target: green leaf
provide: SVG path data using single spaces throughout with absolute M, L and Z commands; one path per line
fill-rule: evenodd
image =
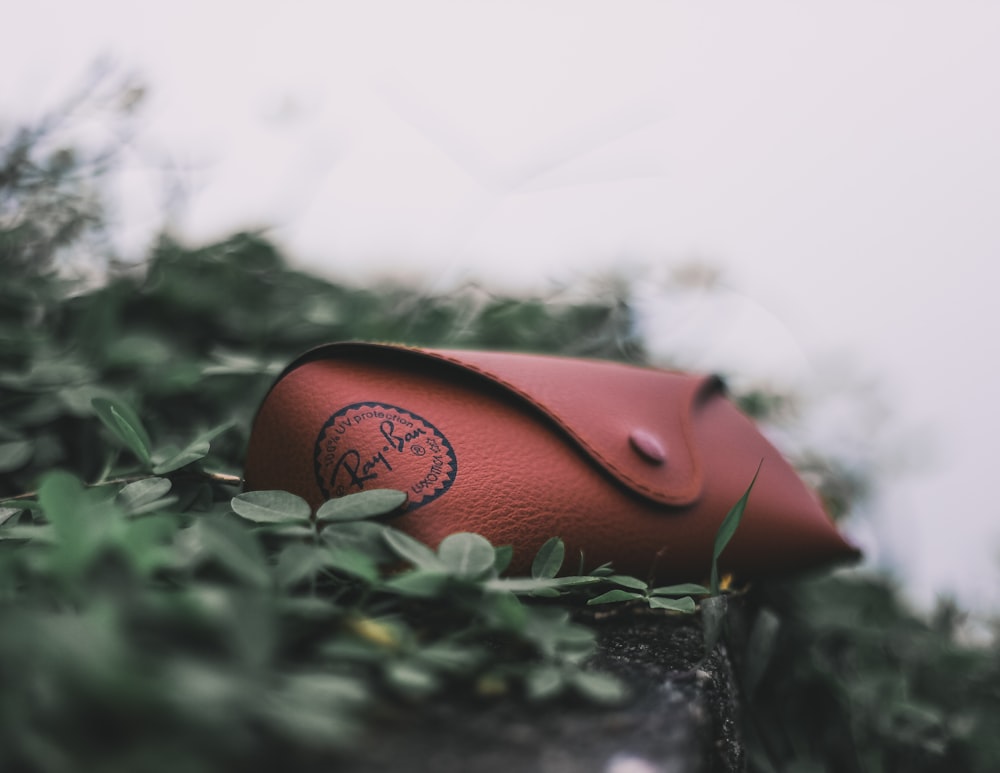
M 81 517 L 81 503 L 84 499 L 85 491 L 81 481 L 72 474 L 62 471 L 55 471 L 46 475 L 39 486 L 38 499 L 46 518 L 52 523 L 56 531 L 63 540 L 72 543 L 79 542 L 85 524 Z
M 587 585 L 598 584 L 602 582 L 603 578 L 586 575 L 581 576 L 577 575 L 570 576 L 551 578 L 557 588 L 563 589 L 583 586 Z
M 106 427 L 148 467 L 151 463 L 151 440 L 138 415 L 129 406 L 122 402 L 106 398 L 99 397 L 93 399 L 91 404 L 96 414 Z
M 375 583 L 379 578 L 379 570 L 374 560 L 366 554 L 353 549 L 327 547 L 323 565 L 334 570 L 361 580 L 369 584 Z
M 564 560 L 565 552 L 565 545 L 559 537 L 552 537 L 543 544 L 533 560 L 531 572 L 533 578 L 554 578 L 561 568 Z
M 0 527 L 15 516 L 24 511 L 20 508 L 13 508 L 0 506 Z
M 389 684 L 407 696 L 417 698 L 422 698 L 436 691 L 439 687 L 440 683 L 438 679 L 430 670 L 418 663 L 397 660 L 389 663 L 385 670 L 385 675 Z
M 313 526 L 304 522 L 292 522 L 294 523 L 262 524 L 257 525 L 254 529 L 254 533 L 271 537 L 277 537 L 283 539 L 309 539 L 315 537 L 316 532 Z
M 365 703 L 369 698 L 368 687 L 353 677 L 337 675 L 319 671 L 308 673 L 300 673 L 285 678 L 285 689 L 296 693 L 298 699 L 320 711 L 342 705 L 355 706 Z
M 681 596 L 685 595 L 700 596 L 710 595 L 710 590 L 703 585 L 692 583 L 683 583 L 669 586 L 662 586 L 655 588 L 650 591 L 650 595 L 655 596 Z
M 200 519 L 193 528 L 197 528 L 201 546 L 205 554 L 214 558 L 235 577 L 252 586 L 262 589 L 270 587 L 272 582 L 271 574 L 266 558 L 260 545 L 251 533 L 234 521 L 216 517 Z
M 0 473 L 6 473 L 14 471 L 26 465 L 30 460 L 34 452 L 34 446 L 32 442 L 25 440 L 12 440 L 5 442 L 0 442 Z
M 587 574 L 597 577 L 608 577 L 614 575 L 613 568 L 611 562 L 607 562 L 592 570 Z
M 533 701 L 543 701 L 558 695 L 562 690 L 565 684 L 563 673 L 560 669 L 550 665 L 543 665 L 530 670 L 525 679 L 525 686 L 528 698 Z
M 385 658 L 385 649 L 373 646 L 367 641 L 354 638 L 339 638 L 321 645 L 320 653 L 334 661 L 346 661 L 350 662 L 373 663 L 379 662 Z
M 611 675 L 597 672 L 577 671 L 571 675 L 571 682 L 580 694 L 593 702 L 603 705 L 620 705 L 628 696 L 628 692 L 623 682 Z
M 648 583 L 637 578 L 624 575 L 613 575 L 606 578 L 606 580 L 620 586 L 637 590 L 645 591 L 648 587 Z
M 555 589 L 559 587 L 558 579 L 552 578 L 535 578 L 517 577 L 509 578 L 504 577 L 500 578 L 492 578 L 484 582 L 484 588 L 493 591 L 505 591 L 513 593 L 530 593 L 546 589 Z
M 161 462 L 154 465 L 153 472 L 159 475 L 172 472 L 194 462 L 201 460 L 210 452 L 210 443 L 206 440 L 196 440 L 184 449 Z
M 324 528 L 321 532 L 321 538 L 324 543 L 335 549 L 349 549 L 366 554 L 379 564 L 389 563 L 397 560 L 396 555 L 388 546 L 384 538 L 384 534 L 389 527 L 370 521 L 339 522 L 335 527 Z
M 286 595 L 275 600 L 275 609 L 285 616 L 315 621 L 328 621 L 341 616 L 344 610 L 327 599 L 313 596 L 300 596 Z
M 750 493 L 759 474 L 763 460 L 759 464 L 750 484 L 740 499 L 732 508 L 726 516 L 717 531 L 714 544 L 710 583 L 711 593 L 715 595 L 720 594 L 718 561 L 722 553 L 735 533 L 741 521 Z
M 494 548 L 495 557 L 494 560 L 494 568 L 497 574 L 502 574 L 509 566 L 512 560 L 514 551 L 512 545 L 502 545 Z
M 613 589 L 593 598 L 589 599 L 587 605 L 596 605 L 608 603 L 621 602 L 644 598 L 643 594 L 635 592 L 618 589 Z
M 378 568 L 368 556 L 349 549 L 334 549 L 322 544 L 300 542 L 289 545 L 280 552 L 275 569 L 275 575 L 279 583 L 284 587 L 291 587 L 315 576 L 323 570 L 333 570 L 360 579 L 369 584 L 378 580 L 379 576 Z
M 245 492 L 231 499 L 231 505 L 233 512 L 245 519 L 258 523 L 301 523 L 310 521 L 311 509 L 304 499 L 288 492 L 276 490 Z
M 56 542 L 56 533 L 51 525 L 41 524 L 29 524 L 25 525 L 20 525 L 4 526 L 0 531 L 0 540 L 36 540 L 41 542 L 50 543 Z
M 228 421 L 222 424 L 202 433 L 182 450 L 174 453 L 156 455 L 159 460 L 152 469 L 155 474 L 167 474 L 204 458 L 210 452 L 212 440 L 235 425 L 235 421 Z
M 405 492 L 393 489 L 372 489 L 329 500 L 320 507 L 316 515 L 317 520 L 324 523 L 355 521 L 386 515 L 402 507 L 408 499 Z
M 483 599 L 482 612 L 491 625 L 502 630 L 520 633 L 524 630 L 528 620 L 528 609 L 513 592 L 495 592 L 490 594 Z
M 177 500 L 173 498 L 165 498 L 172 486 L 171 480 L 159 477 L 149 477 L 125 485 L 116 495 L 117 503 L 128 513 L 134 515 L 149 512 L 172 503 Z
M 472 580 L 482 576 L 494 568 L 495 552 L 490 542 L 478 534 L 462 532 L 448 535 L 438 547 L 438 555 L 444 565 L 458 578 Z
M 445 571 L 445 566 L 435 553 L 425 545 L 406 534 L 396 529 L 386 528 L 382 535 L 385 542 L 398 557 L 421 569 L 441 572 Z
M 479 666 L 489 655 L 483 647 L 466 645 L 453 642 L 439 641 L 421 648 L 416 654 L 417 660 L 441 672 L 456 674 L 466 674 L 471 672 Z
M 448 574 L 439 571 L 416 569 L 393 577 L 381 586 L 385 590 L 393 592 L 401 595 L 422 598 L 433 598 L 441 595 L 443 591 L 447 586 L 450 578 Z
M 326 554 L 324 547 L 313 544 L 295 543 L 284 548 L 278 556 L 274 569 L 274 576 L 280 587 L 285 588 L 291 588 L 305 581 L 310 580 L 321 570 L 325 562 Z
M 697 607 L 693 599 L 689 596 L 677 599 L 666 598 L 661 596 L 648 597 L 649 608 L 668 610 L 686 613 L 694 613 Z

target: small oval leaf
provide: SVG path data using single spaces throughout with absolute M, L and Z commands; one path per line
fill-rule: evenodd
M 400 595 L 422 598 L 432 598 L 440 595 L 447 586 L 450 576 L 440 571 L 417 569 L 397 575 L 386 582 L 381 587 L 385 590 L 394 592 Z
M 149 477 L 125 485 L 116 495 L 117 502 L 127 513 L 137 513 L 147 506 L 157 502 L 165 497 L 172 487 L 171 480 L 159 477 Z
M 565 545 L 559 537 L 552 537 L 541 546 L 532 563 L 531 575 L 535 578 L 554 578 L 561 568 L 565 557 Z
M 327 501 L 319 509 L 316 516 L 318 521 L 328 523 L 362 520 L 388 514 L 402 507 L 407 500 L 407 493 L 393 489 L 371 489 Z
M 157 474 L 165 474 L 174 471 L 203 458 L 209 453 L 210 445 L 207 440 L 199 440 L 194 442 L 181 451 L 153 467 L 153 471 Z
M 235 497 L 231 501 L 232 510 L 241 517 L 257 523 L 285 523 L 310 521 L 311 509 L 305 500 L 288 492 L 277 490 L 246 492 Z
M 636 599 L 643 598 L 643 594 L 619 589 L 615 589 L 588 600 L 587 605 L 593 605 L 609 603 L 630 601 Z
M 673 599 L 660 596 L 648 598 L 650 608 L 667 610 L 685 613 L 694 613 L 696 609 L 696 604 L 690 596 L 686 596 L 678 599 Z
M 513 557 L 513 545 L 503 545 L 494 548 L 495 557 L 494 564 L 494 569 L 498 574 L 502 574 L 509 566 Z
M 693 583 L 683 583 L 678 585 L 663 586 L 655 588 L 650 591 L 650 595 L 657 596 L 683 596 L 687 595 L 694 596 L 704 596 L 710 594 L 710 590 L 706 587 L 702 585 Z
M 0 473 L 4 473 L 11 472 L 20 468 L 27 464 L 30 460 L 34 452 L 34 446 L 30 441 L 24 440 L 13 440 L 0 443 Z
M 91 403 L 93 409 L 98 417 L 106 427 L 144 463 L 149 466 L 151 460 L 151 440 L 135 411 L 122 402 L 104 398 L 94 398 Z
M 628 692 L 623 682 L 612 675 L 594 672 L 579 671 L 572 675 L 573 686 L 586 698 L 596 703 L 604 705 L 616 705 L 622 703 L 628 696 Z
M 401 531 L 391 528 L 386 528 L 382 535 L 385 542 L 398 557 L 421 569 L 440 572 L 444 570 L 445 566 L 435 553 L 430 548 Z
M 530 701 L 541 701 L 546 700 L 559 694 L 563 688 L 565 682 L 562 672 L 556 667 L 549 665 L 545 665 L 532 669 L 525 678 L 525 688 Z
M 623 575 L 613 575 L 606 578 L 608 581 L 620 586 L 636 590 L 645 591 L 648 587 L 648 583 L 644 581 L 634 577 Z
M 534 593 L 551 589 L 558 590 L 561 582 L 552 578 L 504 577 L 506 578 L 492 578 L 484 582 L 484 586 L 487 590 L 496 591 L 504 591 L 512 593 Z
M 251 586 L 265 589 L 271 585 L 272 577 L 266 556 L 256 538 L 236 521 L 219 518 L 206 518 L 196 522 L 204 557 L 212 557 L 233 576 Z
M 490 542 L 478 534 L 464 532 L 449 535 L 440 544 L 438 550 L 438 556 L 447 568 L 456 576 L 463 579 L 476 579 L 492 569 L 495 561 L 495 552 Z
M 13 508 L 4 506 L 0 506 L 0 527 L 9 520 L 23 511 L 21 508 Z

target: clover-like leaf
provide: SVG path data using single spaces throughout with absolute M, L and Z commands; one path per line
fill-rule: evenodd
M 676 599 L 659 596 L 653 596 L 648 598 L 649 608 L 668 610 L 690 614 L 695 612 L 697 607 L 693 599 L 689 596 Z
M 596 703 L 606 705 L 619 705 L 628 697 L 628 691 L 623 682 L 611 675 L 597 672 L 583 671 L 577 671 L 571 675 L 571 682 L 574 688 L 585 697 Z
M 276 490 L 245 492 L 231 499 L 231 509 L 238 515 L 245 519 L 258 523 L 284 523 L 309 522 L 312 510 L 304 499 L 288 492 Z
M 12 472 L 22 467 L 30 461 L 34 452 L 34 447 L 32 442 L 25 440 L 9 440 L 11 441 L 0 442 L 0 473 Z
M 411 596 L 421 598 L 433 598 L 439 596 L 447 585 L 450 578 L 447 573 L 440 571 L 416 569 L 395 576 L 381 585 L 383 589 L 405 596 Z
M 214 517 L 201 519 L 196 524 L 199 540 L 204 556 L 213 558 L 233 576 L 254 587 L 265 588 L 271 586 L 272 578 L 264 552 L 254 536 L 235 521 Z
M 687 595 L 694 596 L 702 596 L 709 595 L 711 591 L 703 585 L 692 583 L 683 583 L 669 586 L 662 586 L 654 588 L 650 591 L 650 596 L 683 596 Z
M 407 500 L 407 493 L 393 489 L 371 489 L 329 500 L 320 507 L 316 514 L 317 520 L 323 523 L 357 521 L 385 515 L 399 509 Z
M 140 419 L 133 409 L 123 402 L 107 398 L 97 397 L 92 400 L 91 404 L 97 416 L 107 428 L 147 466 L 151 465 L 151 440 Z
M 327 547 L 324 564 L 329 568 L 363 581 L 370 584 L 376 582 L 379 577 L 379 571 L 376 562 L 368 555 L 360 551 L 347 548 L 338 548 Z
M 168 496 L 172 486 L 171 481 L 165 478 L 155 477 L 148 477 L 125 485 L 116 496 L 116 501 L 128 515 L 139 515 L 162 509 L 177 502 L 177 498 L 173 496 Z
M 207 440 L 196 440 L 180 451 L 157 463 L 153 467 L 153 472 L 160 475 L 172 472 L 194 462 L 201 460 L 209 453 L 210 445 Z
M 445 566 L 436 553 L 422 543 L 401 531 L 391 528 L 386 528 L 382 534 L 384 541 L 398 557 L 421 569 L 441 572 L 445 570 Z
M 0 527 L 15 516 L 22 512 L 22 508 L 15 508 L 3 506 L 0 506 Z
M 422 698 L 436 691 L 440 685 L 438 677 L 427 668 L 418 663 L 402 660 L 395 660 L 388 663 L 384 672 L 387 682 L 400 692 L 410 697 L 417 698 Z
M 558 695 L 562 690 L 565 684 L 565 679 L 561 670 L 551 665 L 543 665 L 532 669 L 525 677 L 525 686 L 528 698 L 533 701 L 542 701 Z
M 475 579 L 484 575 L 493 568 L 495 560 L 495 552 L 489 541 L 477 534 L 465 532 L 448 535 L 440 544 L 438 550 L 438 555 L 444 565 L 457 577 L 464 579 Z
M 595 605 L 618 602 L 623 602 L 643 598 L 643 594 L 636 592 L 617 589 L 613 589 L 593 598 L 589 599 L 587 605 Z
M 484 588 L 493 591 L 505 591 L 516 594 L 533 593 L 550 589 L 558 589 L 560 583 L 554 578 L 502 577 L 504 578 L 492 578 L 484 582 Z
M 625 575 L 613 575 L 606 578 L 606 580 L 622 587 L 628 588 L 636 590 L 645 591 L 648 587 L 648 583 L 637 578 Z
M 509 566 L 512 560 L 514 551 L 512 545 L 503 545 L 494 548 L 495 557 L 494 562 L 494 568 L 497 574 L 502 574 Z
M 559 537 L 553 537 L 546 541 L 539 550 L 532 563 L 531 573 L 533 578 L 554 578 L 561 568 L 565 557 L 565 544 Z

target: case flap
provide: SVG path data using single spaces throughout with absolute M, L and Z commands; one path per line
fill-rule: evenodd
M 715 376 L 700 376 L 604 361 L 519 353 L 421 349 L 381 344 L 347 342 L 318 347 L 291 364 L 285 373 L 308 361 L 361 354 L 414 359 L 413 366 L 455 367 L 489 380 L 549 417 L 595 462 L 632 491 L 659 503 L 680 506 L 694 503 L 702 492 L 703 476 L 701 459 L 694 441 L 693 422 L 698 402 L 723 390 L 722 382 Z

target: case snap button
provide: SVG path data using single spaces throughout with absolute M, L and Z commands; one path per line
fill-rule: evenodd
M 629 438 L 630 443 L 633 449 L 648 462 L 659 465 L 666 461 L 666 450 L 662 442 L 650 432 L 640 428 L 631 431 Z

